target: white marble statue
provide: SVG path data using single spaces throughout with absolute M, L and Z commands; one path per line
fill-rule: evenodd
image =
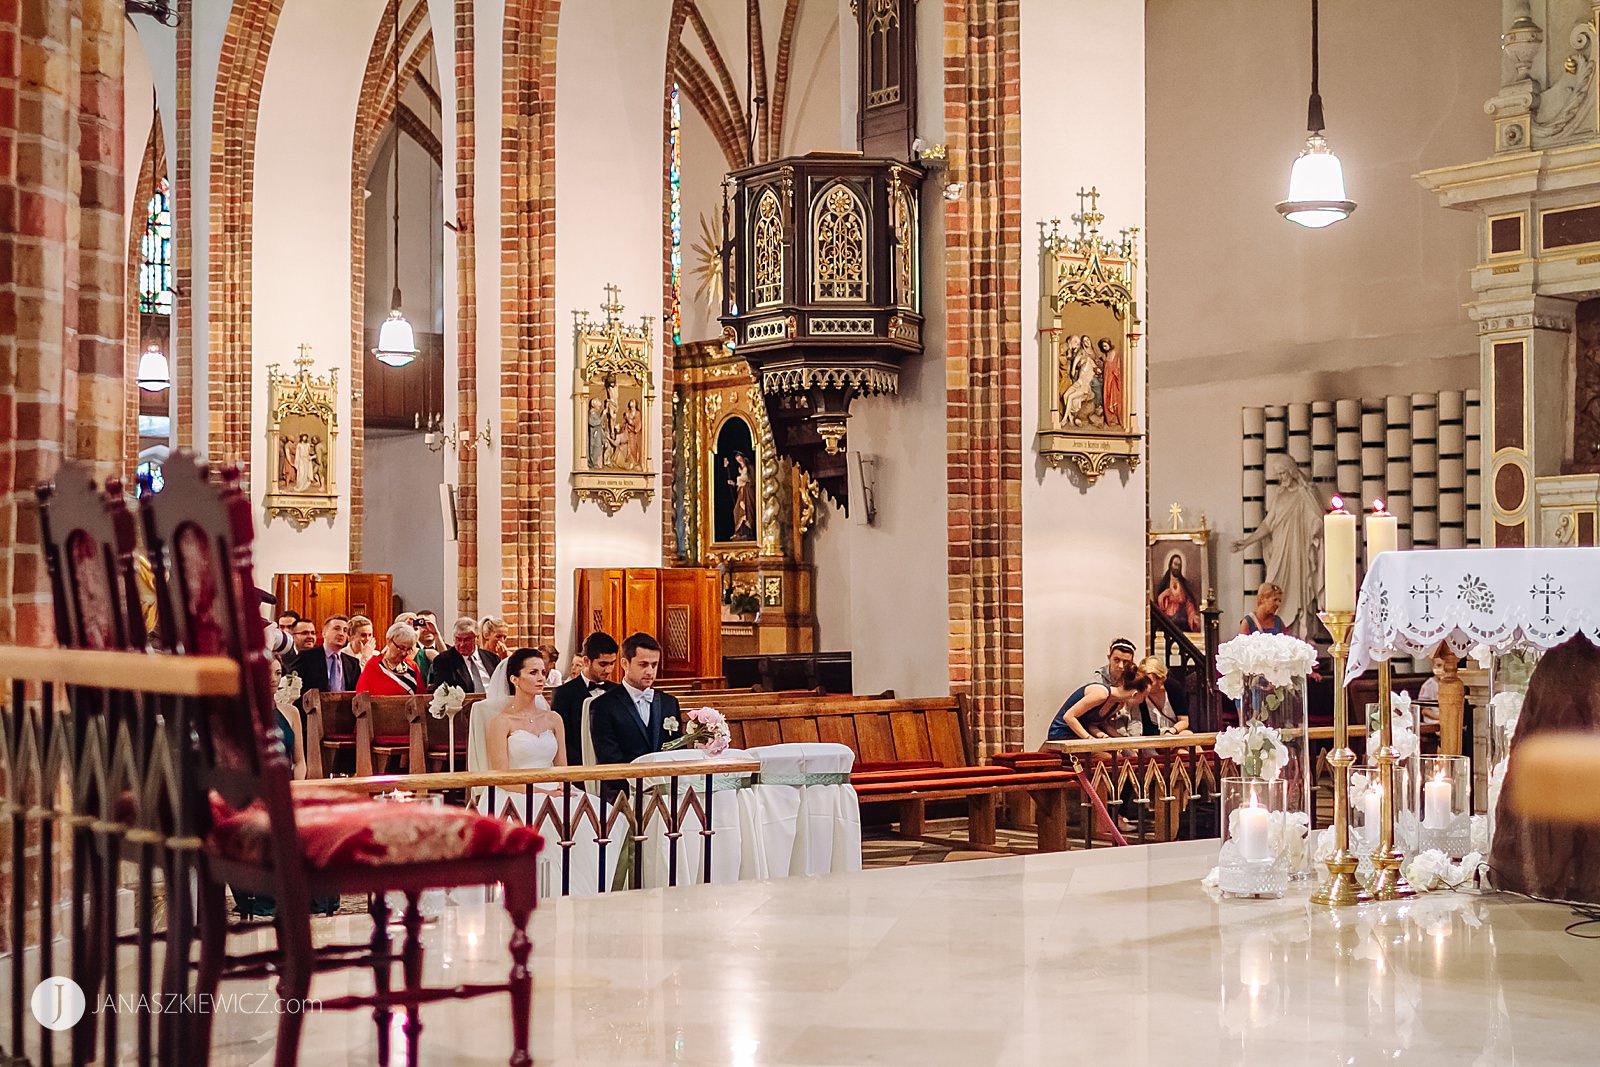
M 1278 612 L 1289 632 L 1308 638 L 1317 632 L 1314 625 L 1322 583 L 1322 539 L 1324 506 L 1308 477 L 1291 457 L 1279 454 L 1271 461 L 1278 484 L 1261 523 L 1252 534 L 1231 544 L 1233 553 L 1260 544 L 1266 569 L 1266 580 L 1284 589 L 1283 602 Z

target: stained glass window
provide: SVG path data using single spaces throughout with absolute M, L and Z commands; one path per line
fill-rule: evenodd
M 172 232 L 169 182 L 163 178 L 158 180 L 152 196 L 147 205 L 147 221 L 140 247 L 141 261 L 139 271 L 139 310 L 143 313 L 170 315 L 172 307 Z
M 141 497 L 160 492 L 164 486 L 164 476 L 160 461 L 150 460 L 139 464 L 136 473 L 136 494 Z
M 669 220 L 671 236 L 671 301 L 672 335 L 674 344 L 681 343 L 682 217 L 680 193 L 681 171 L 681 110 L 678 84 L 674 83 L 670 95 L 670 123 L 669 140 L 671 151 L 670 176 L 670 201 Z

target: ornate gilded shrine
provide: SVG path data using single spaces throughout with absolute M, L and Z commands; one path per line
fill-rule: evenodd
M 652 318 L 642 317 L 638 326 L 626 326 L 621 319 L 620 291 L 613 285 L 605 286 L 604 319 L 592 321 L 586 311 L 575 312 L 574 455 L 571 483 L 577 499 L 594 499 L 607 513 L 615 513 L 631 497 L 646 505 L 656 491 L 652 449 L 647 443 L 655 399 L 652 370 Z
M 844 441 L 850 404 L 856 397 L 896 393 L 900 364 L 923 351 L 919 256 L 919 195 L 923 174 L 915 165 L 830 151 L 774 161 L 731 173 L 724 186 L 726 284 L 723 305 L 724 343 L 735 347 L 757 378 L 779 454 L 795 459 L 842 508 L 847 504 Z
M 335 483 L 337 368 L 322 376 L 311 373 L 310 345 L 300 344 L 295 374 L 281 373 L 278 363 L 268 365 L 267 469 L 269 482 L 263 503 L 268 516 L 284 517 L 301 530 L 309 525 L 314 517 L 324 516 L 332 520 L 338 509 L 338 491 Z
M 724 568 L 723 650 L 729 655 L 815 651 L 815 619 L 812 566 L 806 561 L 805 538 L 815 520 L 819 489 L 803 470 L 778 455 L 763 398 L 747 363 L 716 341 L 679 345 L 673 401 L 676 436 L 675 468 L 684 474 L 675 480 L 673 504 L 680 564 Z
M 1107 241 L 1098 230 L 1105 217 L 1097 210 L 1098 190 L 1089 189 L 1078 194 L 1089 205 L 1071 218 L 1078 228 L 1077 236 L 1062 235 L 1058 219 L 1041 225 L 1040 393 L 1039 453 L 1054 467 L 1071 461 L 1090 485 L 1116 462 L 1125 462 L 1130 471 L 1138 466 L 1143 445 L 1137 408 L 1142 396 L 1136 371 L 1140 323 L 1137 310 L 1137 228 L 1123 230 L 1118 241 Z

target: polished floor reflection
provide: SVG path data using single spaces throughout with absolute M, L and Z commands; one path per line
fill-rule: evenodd
M 1600 943 L 1566 935 L 1567 909 L 1508 898 L 1441 895 L 1335 913 L 1309 907 L 1304 892 L 1281 901 L 1213 901 L 1198 884 L 1214 859 L 1215 843 L 1197 842 L 905 868 L 823 878 L 627 893 L 613 898 L 565 901 L 540 910 L 535 922 L 535 1053 L 539 1064 L 896 1064 L 1087 1063 L 1240 1064 L 1413 1062 L 1470 1065 L 1600 1062 Z M 506 961 L 503 912 L 460 894 L 428 928 L 431 980 L 498 977 Z M 429 1005 L 420 1050 L 427 1064 L 504 1064 L 510 1039 L 503 1001 Z M 310 1018 L 301 1062 L 320 1066 L 374 1062 L 370 1019 L 342 1014 Z M 273 1016 L 233 1014 L 219 1020 L 216 1063 L 251 1066 L 271 1060 Z M 365 919 L 329 919 L 338 937 L 362 937 Z M 325 996 L 345 981 L 367 990 L 367 976 L 318 979 Z M 396 1062 L 405 1050 L 396 1020 Z

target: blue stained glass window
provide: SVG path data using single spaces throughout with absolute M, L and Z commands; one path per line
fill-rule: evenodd
M 680 194 L 681 170 L 681 112 L 679 86 L 674 82 L 670 95 L 670 129 L 669 138 L 671 150 L 670 177 L 670 205 L 669 220 L 671 236 L 671 303 L 672 335 L 674 344 L 681 343 L 682 322 L 681 314 L 682 258 L 682 212 Z
M 139 292 L 139 309 L 141 313 L 158 314 L 170 314 L 172 310 L 172 227 L 169 182 L 164 178 L 157 181 L 153 194 L 147 205 L 147 215 L 145 231 L 140 243 Z

